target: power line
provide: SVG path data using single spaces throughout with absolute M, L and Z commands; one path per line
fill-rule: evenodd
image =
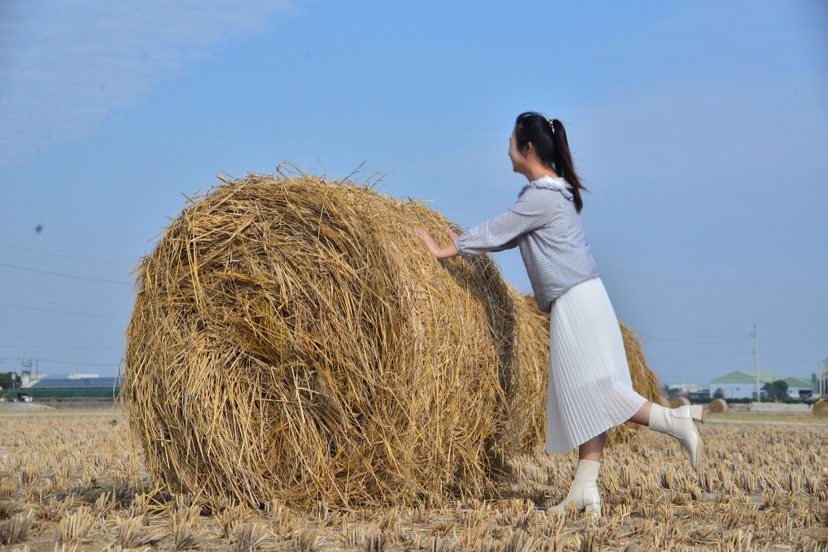
M 120 366 L 120 363 L 98 363 L 80 362 L 61 360 L 49 359 L 45 359 L 37 357 L 38 362 L 61 365 L 65 365 L 89 367 L 116 367 Z M 24 361 L 34 360 L 30 358 L 4 358 L 0 359 L 0 363 L 5 362 L 26 362 Z
M 117 349 L 121 349 L 124 347 L 116 346 L 101 347 L 99 346 L 51 346 L 29 345 L 7 344 L 0 344 L 0 348 L 10 349 L 28 349 L 51 350 L 83 351 L 100 351 Z
M 123 265 L 117 263 L 96 259 L 89 258 L 61 253 L 40 249 L 27 247 L 8 243 L 0 242 L 0 247 L 15 249 L 29 252 L 42 254 L 90 263 L 112 266 L 118 267 L 124 269 Z
M 7 308 L 43 312 L 90 317 L 113 318 L 121 318 L 123 315 L 119 315 L 100 313 L 93 313 L 78 311 L 65 310 L 31 306 L 17 305 L 5 303 L 0 303 L 0 308 Z
M 120 365 L 119 363 L 95 363 L 81 362 L 69 361 L 57 360 L 38 358 L 39 362 L 44 363 L 63 365 L 83 366 L 88 367 L 116 367 Z
M 640 332 L 636 332 L 642 339 L 642 341 L 661 341 L 691 344 L 698 344 L 702 345 L 713 344 L 711 345 L 735 343 L 751 337 L 751 334 L 721 335 L 697 336 L 675 337 L 657 336 L 652 334 Z
M 809 362 L 804 357 L 808 355 L 795 356 L 784 354 L 770 352 L 766 352 L 762 355 L 779 359 L 783 359 L 787 361 L 791 361 L 798 362 L 803 364 Z
M 3 263 L 0 263 L 0 267 L 7 268 L 55 276 L 72 279 L 122 285 L 131 285 L 133 282 L 120 281 L 87 277 L 63 273 L 49 271 L 16 265 Z

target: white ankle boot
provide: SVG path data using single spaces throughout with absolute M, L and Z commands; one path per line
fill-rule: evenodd
M 556 505 L 546 509 L 547 513 L 563 512 L 568 503 L 576 503 L 582 510 L 592 514 L 595 519 L 601 518 L 601 510 L 600 508 L 601 500 L 597 485 L 598 476 L 600 465 L 600 461 L 596 461 L 579 459 L 574 480 L 565 499 Z
M 679 440 L 688 452 L 693 469 L 699 473 L 704 453 L 704 446 L 700 435 L 693 420 L 704 421 L 704 411 L 702 405 L 686 405 L 669 409 L 653 402 L 650 412 L 648 425 L 650 429 L 671 435 Z

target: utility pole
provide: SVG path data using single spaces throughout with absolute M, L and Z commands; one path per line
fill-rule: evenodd
M 759 358 L 758 343 L 757 326 L 755 323 L 753 326 L 753 331 L 751 334 L 754 338 L 754 352 L 755 374 L 756 401 L 761 402 L 761 397 L 759 379 Z

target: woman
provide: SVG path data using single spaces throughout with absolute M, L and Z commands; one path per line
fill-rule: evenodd
M 519 246 L 539 309 L 550 312 L 550 353 L 547 402 L 546 451 L 560 454 L 579 446 L 579 458 L 574 479 L 565 498 L 547 512 L 561 512 L 570 502 L 600 518 L 600 498 L 597 481 L 607 430 L 628 420 L 676 437 L 688 452 L 693 469 L 698 471 L 703 457 L 703 443 L 693 420 L 702 421 L 703 409 L 698 405 L 668 409 L 651 402 L 633 390 L 619 325 L 586 240 L 579 215 L 583 207 L 581 191 L 585 189 L 575 172 L 563 124 L 534 112 L 527 112 L 518 116 L 510 139 L 509 154 L 514 171 L 526 176 L 528 182 L 519 192 L 516 202 L 505 212 L 458 235 L 445 228 L 453 244 L 440 248 L 427 232 L 420 228 L 414 231 L 439 260 L 457 255 L 473 256 Z

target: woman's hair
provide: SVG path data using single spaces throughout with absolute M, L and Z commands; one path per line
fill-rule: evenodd
M 573 190 L 574 200 L 577 212 L 582 210 L 583 204 L 580 191 L 589 189 L 582 185 L 575 171 L 563 123 L 556 119 L 549 120 L 544 116 L 536 112 L 524 112 L 517 117 L 515 123 L 515 134 L 518 150 L 525 155 L 529 141 L 533 144 L 540 161 L 551 168 L 568 182 Z

